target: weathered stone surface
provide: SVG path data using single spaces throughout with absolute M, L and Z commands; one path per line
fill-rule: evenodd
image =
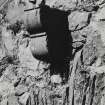
M 69 24 L 69 29 L 73 31 L 81 29 L 85 27 L 89 24 L 90 18 L 90 14 L 86 12 L 83 12 L 75 11 L 71 13 L 68 18 Z
M 25 93 L 28 89 L 26 86 L 22 85 L 18 85 L 15 89 L 15 94 L 16 96 L 20 96 Z
M 36 70 L 37 68 L 37 64 L 38 66 L 39 61 L 34 58 L 33 57 L 29 47 L 25 47 L 21 46 L 19 48 L 19 56 L 18 54 L 19 58 L 20 61 L 24 67 L 28 67 L 28 68 Z
M 27 92 L 23 94 L 19 99 L 19 103 L 21 103 L 21 105 L 27 105 L 29 100 L 30 94 Z
M 8 97 L 8 103 L 7 101 L 8 104 L 6 105 L 19 105 L 18 100 L 18 98 L 17 97 L 13 95 L 13 96 Z
M 103 43 L 104 46 L 105 44 L 105 34 L 104 36 L 105 32 L 105 29 L 104 31 L 105 25 L 105 21 L 104 23 L 105 19 L 105 17 L 104 10 L 105 12 L 105 7 L 104 7 L 98 11 L 94 16 L 94 21 L 92 27 L 93 25 L 93 28 L 97 30 L 101 35 L 101 39 Z
M 0 104 L 1 105 L 7 105 L 7 101 L 8 103 L 7 99 L 3 99 Z
M 14 89 L 13 85 L 7 82 L 3 82 L 5 81 L 1 82 L 0 83 L 0 95 L 1 93 L 2 97 L 6 97 L 9 96 L 9 95 L 14 93 Z
M 29 39 L 25 38 L 27 39 L 23 39 L 21 35 L 22 35 L 23 32 L 18 35 L 19 37 L 20 35 L 20 40 L 19 38 L 20 42 L 19 51 L 18 55 L 20 63 L 24 66 L 29 68 L 32 69 L 36 70 L 37 68 L 37 64 L 38 66 L 39 61 L 35 59 L 32 55 L 31 50 L 30 52 L 29 42 L 30 44 Z
M 63 10 L 72 10 L 76 8 L 77 0 L 68 0 L 64 1 L 60 0 L 54 0 L 50 1 L 52 0 L 47 0 L 46 3 L 48 5 L 51 7 L 57 8 Z
M 66 84 L 62 84 L 60 76 L 50 76 L 50 64 L 45 62 L 36 60 L 33 56 L 31 52 L 29 47 L 31 46 L 30 41 L 29 34 L 25 28 L 23 24 L 13 25 L 15 26 L 7 30 L 7 24 L 3 19 L 0 23 L 4 23 L 0 27 L 2 31 L 0 34 L 0 105 L 104 105 L 105 95 L 105 46 L 104 48 L 105 42 L 105 22 L 104 24 L 105 18 L 104 14 L 105 8 L 105 1 L 103 0 L 51 0 L 47 0 L 46 3 L 51 7 L 56 8 L 67 11 L 71 12 L 68 17 L 69 23 L 69 27 L 73 40 L 73 58 L 70 62 L 69 79 Z M 9 9 L 16 6 L 20 4 L 19 0 L 12 1 L 9 5 Z M 28 0 L 23 0 L 22 5 L 26 5 L 27 9 L 33 7 L 33 4 L 29 4 Z M 0 17 L 1 20 L 6 12 L 6 11 L 2 13 L 0 10 L 0 14 L 4 14 Z M 41 0 L 37 0 L 37 5 L 41 4 Z M 10 16 L 12 14 L 7 14 Z
M 57 83 L 58 84 L 62 82 L 62 80 L 60 76 L 61 75 L 52 75 L 51 78 L 51 82 L 53 83 Z

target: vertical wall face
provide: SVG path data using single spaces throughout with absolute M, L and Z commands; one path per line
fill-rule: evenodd
M 0 44 L 5 44 L 6 50 L 10 50 L 8 54 L 12 53 L 12 48 L 15 56 L 16 53 L 17 58 L 5 56 L 2 51 L 0 46 L 0 101 L 0 105 L 20 105 L 18 104 L 27 105 L 104 105 L 105 103 L 105 63 L 105 47 L 104 42 L 105 42 L 104 38 L 105 28 L 104 22 L 105 4 L 104 0 L 64 0 L 50 0 L 55 8 L 59 8 L 59 10 L 46 7 L 41 14 L 42 23 L 47 34 L 47 42 L 45 37 L 41 39 L 33 42 L 35 43 L 35 48 L 38 48 L 36 53 L 41 55 L 48 54 L 47 50 L 49 50 L 53 65 L 57 68 L 57 71 L 60 66 L 59 71 L 65 70 L 61 68 L 65 66 L 64 58 L 68 55 L 72 53 L 68 51 L 69 42 L 70 40 L 70 49 L 72 48 L 71 45 L 72 38 L 68 39 L 68 35 L 73 36 L 74 57 L 70 64 L 70 76 L 69 83 L 63 84 L 62 85 L 59 81 L 56 85 L 54 82 L 51 82 L 51 77 L 49 71 L 49 64 L 45 62 L 41 62 L 33 57 L 29 47 L 32 45 L 28 42 L 31 40 L 25 37 L 24 30 L 20 30 L 21 32 L 14 34 L 13 41 L 11 35 L 12 35 L 11 31 L 4 31 L 3 35 L 6 35 L 2 38 L 4 38 L 5 43 L 0 42 Z M 73 30 L 70 34 L 68 29 L 68 25 L 67 15 L 63 15 L 66 13 L 59 11 L 60 9 L 64 10 L 72 8 L 73 12 L 69 16 L 69 30 Z M 94 10 L 94 5 L 99 6 L 99 10 L 103 12 Z M 100 20 L 99 21 L 92 19 L 96 13 L 96 17 Z M 76 4 L 72 6 L 72 1 Z M 54 81 L 56 82 L 56 75 Z M 92 6 L 92 2 L 96 2 L 93 4 Z M 82 3 L 87 2 L 84 4 Z M 54 64 L 57 63 L 57 65 Z

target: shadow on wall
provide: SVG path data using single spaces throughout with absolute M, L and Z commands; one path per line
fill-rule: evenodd
M 47 34 L 47 49 L 48 47 L 49 56 L 51 64 L 52 71 L 50 72 L 55 73 L 63 73 L 67 71 L 64 70 L 68 70 L 69 66 L 68 64 L 70 60 L 72 57 L 72 39 L 71 34 L 69 30 L 68 23 L 69 25 L 68 18 L 68 13 L 64 11 L 59 10 L 51 8 L 50 7 L 46 5 L 42 5 L 40 9 L 40 17 L 42 25 L 42 26 L 44 30 Z M 68 71 L 66 72 L 68 73 Z

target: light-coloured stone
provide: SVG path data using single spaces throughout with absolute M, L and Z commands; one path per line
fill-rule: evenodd
M 101 105 L 104 105 L 105 103 L 105 95 L 103 95 L 101 99 Z
M 105 12 L 105 7 L 103 7 L 103 8 L 99 10 L 96 14 L 94 14 L 93 20 L 90 25 L 94 28 L 93 29 L 98 31 L 99 33 L 100 35 L 101 33 L 101 39 L 103 43 L 104 47 L 105 45 L 105 15 L 104 10 Z
M 27 92 L 25 93 L 19 98 L 19 103 L 20 101 L 21 105 L 27 105 L 27 102 L 29 98 L 30 94 L 30 93 Z
M 0 105 L 7 105 L 7 101 L 9 100 L 6 99 L 8 98 L 4 99 L 0 102 Z
M 92 66 L 88 67 L 90 68 L 90 73 L 93 74 L 97 73 L 100 74 L 105 73 L 105 65 L 101 66 L 98 67 L 96 66 Z
M 22 95 L 24 93 L 28 90 L 26 86 L 22 85 L 18 85 L 15 89 L 15 95 L 18 96 Z
M 5 58 L 5 51 L 3 47 L 1 47 L 0 50 L 0 61 L 4 56 Z
M 57 8 L 61 10 L 73 10 L 76 6 L 77 0 L 65 0 L 67 1 L 63 0 L 64 1 L 60 0 L 46 0 L 46 4 L 50 6 L 50 7 Z
M 88 22 L 89 13 L 85 12 L 74 11 L 76 12 L 72 12 L 68 17 L 69 25 L 69 29 L 72 30 L 77 30 L 83 27 L 87 26 Z
M 11 30 L 7 30 L 6 27 L 2 27 L 2 39 L 6 49 L 7 49 L 7 51 L 9 55 L 13 55 L 13 50 L 15 45 L 14 44 L 13 35 Z
M 61 77 L 59 76 L 61 75 L 52 75 L 51 78 L 51 82 L 54 83 L 61 83 L 62 81 Z
M 2 97 L 5 97 L 9 95 L 14 93 L 14 89 L 13 85 L 9 83 L 4 81 L 5 82 L 0 82 L 0 95 L 1 93 Z
M 19 48 L 19 54 L 18 52 L 19 59 L 21 63 L 24 67 L 27 67 L 31 69 L 36 70 L 37 68 L 38 63 L 40 62 L 33 57 L 29 47 L 25 47 L 22 45 L 20 45 Z
M 13 96 L 8 97 L 8 105 L 19 105 L 17 97 L 13 95 Z

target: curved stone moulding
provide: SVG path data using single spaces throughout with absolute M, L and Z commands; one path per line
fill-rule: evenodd
M 48 51 L 46 37 L 48 36 L 43 36 L 39 37 L 31 38 L 30 45 L 30 49 L 32 53 L 33 56 L 37 59 L 45 61 L 48 61 L 49 57 L 48 59 Z

